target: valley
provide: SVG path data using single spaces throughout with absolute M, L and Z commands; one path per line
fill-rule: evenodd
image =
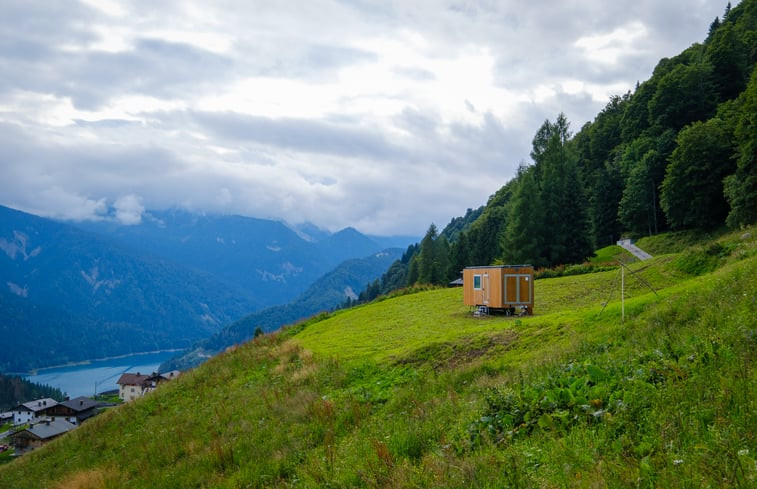
M 655 259 L 628 265 L 658 291 L 629 280 L 623 322 L 619 293 L 604 307 L 618 269 L 535 281 L 535 316 L 473 318 L 458 288 L 407 290 L 366 305 L 319 316 L 229 350 L 150 395 L 105 414 L 51 445 L 0 469 L 0 479 L 16 488 L 80 484 L 113 487 L 280 487 L 297 486 L 438 487 L 551 486 L 698 485 L 749 487 L 757 478 L 755 426 L 757 379 L 754 368 L 757 273 L 757 244 L 754 228 L 690 246 L 670 246 L 667 235 L 639 242 L 640 247 L 656 251 Z M 705 258 L 711 261 L 711 272 L 701 272 L 691 264 Z M 708 259 L 712 247 L 729 251 Z M 128 454 L 130 464 L 116 463 Z M 161 441 L 170 432 L 172 444 Z
M 321 231 L 319 242 L 278 222 L 232 216 L 202 216 L 181 212 L 156 212 L 141 225 L 126 226 L 106 223 L 71 223 L 54 221 L 0 206 L 0 318 L 0 334 L 8 343 L 0 358 L 0 371 L 24 371 L 92 359 L 162 350 L 184 349 L 219 332 L 228 325 L 256 311 L 286 304 L 302 295 L 312 283 L 350 259 L 357 260 L 381 253 L 391 238 L 369 238 L 350 228 L 334 234 Z M 334 308 L 349 297 L 348 290 L 360 289 L 383 272 L 398 252 L 387 251 L 384 259 L 367 268 L 356 263 L 355 272 L 340 271 L 344 281 L 333 274 L 331 286 L 308 293 L 308 303 L 300 299 L 298 311 L 266 324 L 266 331 L 321 310 Z
M 712 4 L 684 2 L 635 5 L 554 2 L 525 9 L 502 2 L 468 2 L 464 5 L 317 3 L 298 9 L 162 5 L 146 17 L 139 6 L 86 1 L 80 10 L 14 5 L 7 17 L 28 19 L 29 36 L 10 24 L 7 30 L 21 39 L 0 55 L 23 78 L 9 77 L 0 123 L 4 126 L 3 204 L 37 210 L 51 219 L 0 205 L 0 372 L 38 372 L 38 381 L 56 383 L 68 394 L 102 392 L 122 373 L 120 402 L 93 417 L 94 399 L 64 399 L 61 390 L 1 374 L 4 436 L 0 441 L 0 488 L 482 488 L 757 487 L 757 0 L 741 0 L 712 19 Z M 355 229 L 406 230 L 430 220 L 424 236 L 368 236 Z M 129 26 L 119 47 L 103 42 L 116 21 Z M 84 422 L 73 430 L 55 417 L 77 411 Z M 439 215 L 480 204 L 437 228 Z M 701 41 L 672 48 L 672 36 L 687 42 L 696 23 Z M 59 21 L 63 36 L 49 37 L 44 21 Z M 124 75 L 112 88 L 93 80 Z M 89 25 L 78 18 L 85 12 L 105 23 Z M 639 63 L 648 63 L 649 79 L 637 77 Z M 134 369 L 160 370 L 164 375 L 135 375 Z

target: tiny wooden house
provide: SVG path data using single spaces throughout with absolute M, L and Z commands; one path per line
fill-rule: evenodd
M 508 313 L 514 313 L 518 309 L 528 314 L 532 314 L 534 302 L 533 267 L 529 265 L 506 265 L 496 266 L 466 267 L 463 271 L 464 304 L 470 306 L 484 306 L 490 309 L 502 310 Z

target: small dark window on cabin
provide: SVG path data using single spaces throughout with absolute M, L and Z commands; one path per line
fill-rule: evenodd
M 473 279 L 473 288 L 476 290 L 480 290 L 481 288 L 481 275 L 474 275 Z

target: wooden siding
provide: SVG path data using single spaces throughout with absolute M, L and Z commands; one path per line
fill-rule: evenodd
M 529 265 L 503 266 L 469 267 L 463 270 L 463 279 L 464 287 L 463 300 L 465 305 L 472 306 L 485 306 L 495 309 L 504 309 L 527 306 L 531 315 L 533 311 L 534 300 L 533 285 L 533 267 Z

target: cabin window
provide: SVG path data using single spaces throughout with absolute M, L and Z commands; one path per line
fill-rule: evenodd
M 481 290 L 481 280 L 482 276 L 480 275 L 474 275 L 473 278 L 473 288 L 476 290 Z

